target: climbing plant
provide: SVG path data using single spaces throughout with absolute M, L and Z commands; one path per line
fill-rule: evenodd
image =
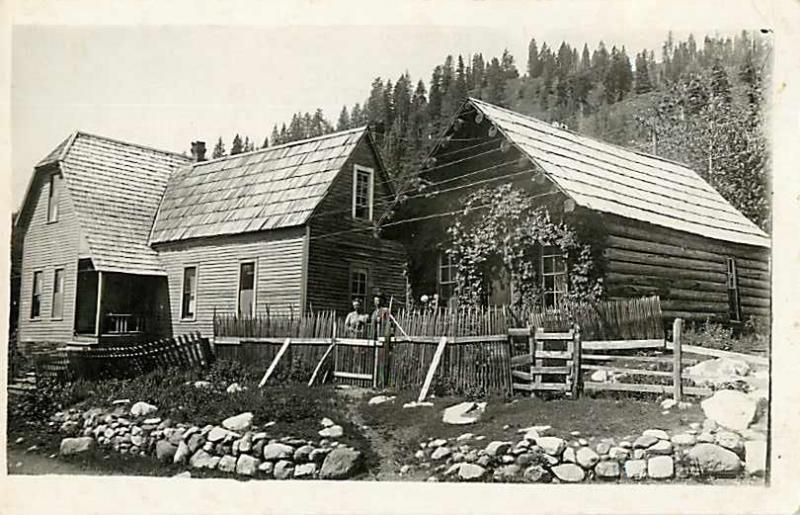
M 461 304 L 478 305 L 485 303 L 489 294 L 490 278 L 505 275 L 513 278 L 515 286 L 511 304 L 528 310 L 541 306 L 542 288 L 538 275 L 537 249 L 546 246 L 559 247 L 567 263 L 568 289 L 565 299 L 568 303 L 598 301 L 602 293 L 602 284 L 591 246 L 580 238 L 573 227 L 563 222 L 551 220 L 549 210 L 528 193 L 509 184 L 484 188 L 472 192 L 464 201 L 462 210 L 449 228 L 449 252 L 457 264 L 457 294 Z

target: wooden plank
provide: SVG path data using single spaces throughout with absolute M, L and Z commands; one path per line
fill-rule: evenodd
M 559 359 L 568 360 L 572 359 L 572 353 L 565 351 L 552 351 L 538 350 L 537 348 L 536 355 L 536 360 L 543 359 Z M 542 366 L 541 364 L 537 363 L 537 366 Z
M 597 391 L 616 391 L 633 392 L 652 393 L 669 394 L 672 390 L 672 385 L 635 384 L 627 383 L 614 383 L 584 382 L 585 389 L 589 389 Z M 684 393 L 690 395 L 703 396 L 707 396 L 713 393 L 712 389 L 697 387 L 685 387 Z
M 568 366 L 542 366 L 540 367 L 532 367 L 531 369 L 533 374 L 545 374 L 560 375 L 564 375 L 568 374 L 572 372 L 572 367 Z
M 508 331 L 508 336 L 517 337 L 527 337 L 531 335 L 531 328 L 510 328 L 506 331 Z
M 510 360 L 510 363 L 512 367 L 518 366 L 522 366 L 530 364 L 533 362 L 533 358 L 531 354 L 524 354 L 522 355 L 513 356 Z
M 427 395 L 433 379 L 433 377 L 441 359 L 445 347 L 447 343 L 447 337 L 442 337 L 437 347 L 427 374 L 418 398 L 418 402 L 423 402 Z
M 323 355 L 315 367 L 307 385 L 308 387 L 312 386 L 317 375 L 323 364 L 328 357 L 331 353 L 336 344 L 335 339 L 328 347 Z
M 512 378 L 516 378 L 521 379 L 525 381 L 532 381 L 533 375 L 530 373 L 516 370 L 512 370 Z
M 641 340 L 619 340 L 597 341 L 585 341 L 581 343 L 583 351 L 597 351 L 620 350 L 631 350 L 642 349 L 665 348 L 666 343 L 664 339 L 643 339 Z
M 521 390 L 531 392 L 539 390 L 546 391 L 567 391 L 567 385 L 560 383 L 536 383 L 532 384 L 524 383 L 513 383 L 513 388 L 516 390 Z
M 656 371 L 643 369 L 639 369 L 620 367 L 616 367 L 600 365 L 595 365 L 583 364 L 581 368 L 584 370 L 603 370 L 641 376 L 666 377 L 672 377 L 673 373 L 670 371 Z
M 584 353 L 581 358 L 585 361 L 615 361 L 630 362 L 653 363 L 673 364 L 673 358 L 671 355 L 657 356 L 632 356 L 620 355 L 598 354 L 590 354 Z M 692 359 L 682 358 L 682 363 L 691 365 L 696 364 L 700 360 Z
M 572 350 L 573 356 L 572 367 L 573 367 L 571 380 L 572 380 L 571 390 L 572 398 L 574 399 L 578 399 L 582 390 L 582 363 L 581 358 L 583 345 L 581 340 L 580 327 L 576 324 L 574 332 L 574 338 L 572 342 Z
M 373 376 L 370 374 L 357 373 L 340 371 L 334 371 L 334 377 L 340 378 L 353 379 L 368 380 L 372 380 Z
M 266 383 L 269 377 L 273 372 L 277 365 L 289 346 L 291 342 L 291 338 L 286 338 L 286 339 L 273 360 L 265 374 L 261 380 L 258 386 L 259 388 L 263 387 Z
M 673 394 L 673 398 L 675 402 L 680 402 L 682 399 L 682 360 L 682 334 L 683 320 L 680 318 L 676 318 L 673 323 L 673 357 L 674 361 L 673 366 L 673 385 L 674 389 Z
M 346 347 L 348 346 L 357 347 L 366 347 L 371 348 L 375 345 L 379 346 L 383 346 L 383 343 L 379 341 L 375 342 L 374 340 L 366 339 L 340 338 L 337 338 L 336 341 L 338 345 Z M 327 341 L 330 342 L 330 340 Z
M 572 340 L 574 337 L 574 331 L 564 332 L 536 332 L 536 339 L 542 341 L 563 341 Z
M 765 357 L 750 355 L 728 351 L 701 347 L 690 345 L 682 344 L 682 352 L 702 355 L 720 358 L 725 358 L 738 359 L 748 363 L 767 367 L 769 364 L 769 360 Z M 671 342 L 667 342 L 667 349 L 674 351 L 674 344 Z

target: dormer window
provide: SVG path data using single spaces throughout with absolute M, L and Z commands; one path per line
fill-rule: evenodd
M 372 220 L 373 212 L 374 170 L 363 166 L 355 165 L 353 177 L 353 195 L 352 214 L 353 218 L 368 220 Z
M 56 222 L 58 218 L 58 212 L 59 200 L 61 185 L 61 180 L 59 174 L 55 174 L 50 176 L 48 195 L 48 199 L 47 222 Z

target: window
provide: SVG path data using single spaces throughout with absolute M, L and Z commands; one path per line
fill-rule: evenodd
M 731 321 L 741 321 L 741 311 L 736 264 L 734 258 L 727 258 L 727 284 L 729 307 L 729 317 Z
M 566 261 L 558 246 L 544 246 L 541 253 L 540 266 L 541 284 L 543 292 L 543 305 L 544 309 L 558 308 L 563 300 L 567 292 L 567 272 Z
M 60 319 L 63 315 L 63 301 L 64 279 L 64 269 L 59 269 L 54 270 L 53 294 L 52 298 L 51 317 Z
M 31 310 L 30 318 L 39 318 L 41 314 L 42 272 L 37 270 L 33 275 Z
M 183 319 L 194 319 L 196 310 L 196 298 L 197 276 L 197 267 L 187 267 L 184 269 L 182 299 L 182 308 L 181 315 Z
M 354 166 L 353 189 L 353 198 L 352 217 L 368 220 L 372 220 L 373 210 L 373 204 L 374 174 L 372 169 L 356 165 Z
M 58 209 L 61 184 L 61 180 L 59 175 L 55 174 L 50 177 L 48 197 L 48 201 L 47 222 L 55 222 L 58 218 Z
M 368 274 L 366 268 L 352 268 L 350 272 L 350 286 L 351 300 L 356 299 L 360 300 L 362 306 L 366 308 L 368 280 Z
M 453 297 L 455 292 L 457 272 L 456 264 L 451 255 L 446 252 L 440 252 L 438 260 L 438 293 L 441 301 L 446 302 Z
M 251 261 L 249 262 L 242 262 L 240 266 L 238 300 L 238 315 L 251 316 L 255 315 L 255 274 L 256 269 L 255 262 Z

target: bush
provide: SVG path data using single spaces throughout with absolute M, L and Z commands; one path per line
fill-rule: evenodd
M 701 324 L 690 325 L 685 328 L 682 339 L 685 344 L 714 349 L 747 353 L 754 351 L 764 351 L 769 344 L 769 328 L 751 316 L 742 326 L 738 332 L 731 327 L 727 327 L 707 320 Z

